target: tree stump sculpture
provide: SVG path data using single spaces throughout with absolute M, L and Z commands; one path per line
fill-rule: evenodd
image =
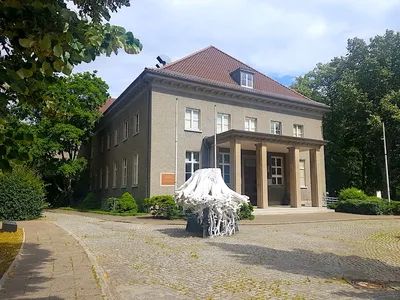
M 238 212 L 243 204 L 249 201 L 247 196 L 241 195 L 231 190 L 225 183 L 221 175 L 221 170 L 217 168 L 198 169 L 176 192 L 175 197 L 177 204 L 187 211 L 191 211 L 195 216 L 198 225 L 203 228 L 203 235 L 214 237 L 234 234 L 238 229 L 237 223 L 238 219 Z M 188 220 L 187 230 L 193 231 L 189 228 L 193 228 L 192 220 Z

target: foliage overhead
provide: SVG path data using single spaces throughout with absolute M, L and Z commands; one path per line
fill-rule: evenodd
M 383 147 L 382 136 L 382 123 L 385 122 L 388 153 L 391 192 L 392 196 L 396 196 L 396 189 L 400 188 L 400 33 L 387 30 L 384 35 L 371 38 L 369 43 L 359 38 L 348 39 L 347 55 L 333 58 L 329 63 L 319 63 L 314 69 L 303 76 L 298 77 L 291 87 L 313 99 L 331 106 L 331 111 L 325 114 L 323 122 L 324 128 L 324 138 L 329 141 L 325 149 L 327 177 L 327 189 L 333 194 L 342 189 L 353 186 L 374 194 L 376 190 L 386 191 Z
M 36 107 L 46 105 L 49 99 L 40 92 L 49 84 L 53 83 L 60 74 L 70 75 L 74 67 L 83 62 L 88 63 L 95 60 L 97 56 L 104 54 L 108 56 L 122 48 L 129 54 L 138 54 L 142 48 L 140 41 L 122 27 L 113 25 L 104 21 L 110 19 L 110 12 L 115 12 L 123 6 L 129 6 L 129 0 L 73 0 L 74 9 L 63 0 L 6 0 L 0 2 L 0 145 L 4 146 L 0 151 L 0 169 L 9 169 L 9 162 L 15 159 L 23 160 L 27 158 L 18 146 L 18 139 L 8 124 L 9 104 L 24 104 Z M 31 140 L 30 135 L 26 140 Z

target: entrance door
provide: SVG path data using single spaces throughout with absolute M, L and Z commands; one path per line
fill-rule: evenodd
M 254 158 L 244 158 L 243 161 L 243 168 L 244 194 L 248 196 L 250 198 L 250 202 L 255 206 L 257 205 L 257 192 L 256 171 L 256 159 Z

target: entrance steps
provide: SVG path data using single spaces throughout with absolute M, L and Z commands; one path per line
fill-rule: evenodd
M 295 208 L 288 206 L 270 206 L 267 208 L 263 209 L 255 207 L 254 210 L 253 214 L 256 215 L 269 215 L 290 214 L 296 214 L 315 213 L 326 213 L 334 211 L 325 207 L 305 207 Z

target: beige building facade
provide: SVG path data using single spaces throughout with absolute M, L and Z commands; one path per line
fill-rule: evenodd
M 322 118 L 328 107 L 305 97 L 287 88 L 212 46 L 158 69 L 146 69 L 105 111 L 92 140 L 91 163 L 91 189 L 103 199 L 120 195 L 127 190 L 138 199 L 156 195 L 173 194 L 176 187 L 181 185 L 199 168 L 220 167 L 225 181 L 231 189 L 249 196 L 252 203 L 260 208 L 276 205 L 304 206 L 321 206 L 325 190 L 324 142 L 322 134 Z M 217 155 L 214 160 L 215 146 Z

